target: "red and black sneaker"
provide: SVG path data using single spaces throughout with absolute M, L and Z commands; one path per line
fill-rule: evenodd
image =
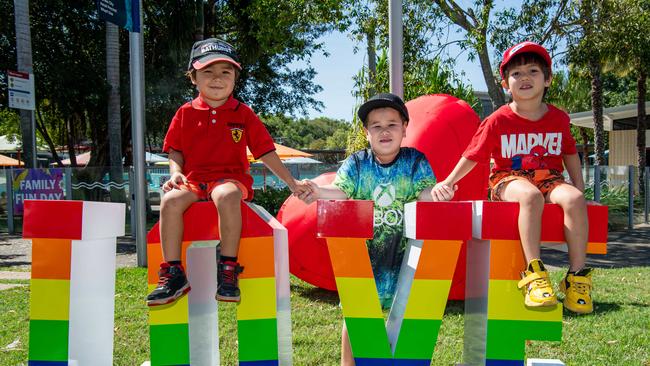
M 159 274 L 159 279 L 158 286 L 148 295 L 146 300 L 148 306 L 155 306 L 168 304 L 173 302 L 185 294 L 189 292 L 191 288 L 188 282 L 182 265 L 170 265 L 169 263 L 163 262 L 160 267 Z
M 229 261 L 224 261 L 218 263 L 218 274 L 217 279 L 218 287 L 216 297 L 217 301 L 232 302 L 240 302 L 240 290 L 238 286 L 238 275 L 243 272 L 244 268 L 238 265 L 240 263 Z

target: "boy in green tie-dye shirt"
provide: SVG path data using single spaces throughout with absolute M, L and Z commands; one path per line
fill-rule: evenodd
M 368 249 L 380 301 L 383 309 L 391 306 L 397 283 L 398 276 L 404 255 L 407 239 L 403 237 L 404 203 L 416 200 L 434 200 L 431 195 L 431 189 L 435 183 L 434 174 L 424 154 L 413 148 L 400 147 L 409 119 L 408 112 L 402 99 L 392 94 L 385 93 L 374 96 L 359 108 L 358 116 L 362 120 L 370 148 L 355 153 L 346 159 L 337 172 L 334 182 L 330 185 L 320 187 L 311 181 L 313 194 L 305 200 L 326 199 L 349 199 L 370 200 L 374 201 L 374 238 L 367 242 Z M 344 325 L 342 340 L 342 365 L 354 365 L 347 333 Z M 447 196 L 442 195 L 441 199 L 450 199 L 453 192 L 444 192 Z

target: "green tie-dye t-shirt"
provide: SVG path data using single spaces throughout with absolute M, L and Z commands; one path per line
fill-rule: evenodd
M 394 161 L 387 164 L 378 163 L 370 149 L 357 152 L 347 158 L 338 170 L 333 184 L 343 191 L 350 199 L 369 200 L 374 201 L 374 238 L 366 241 L 381 303 L 384 308 L 390 307 L 396 289 L 397 279 L 404 254 L 407 240 L 403 235 L 403 223 L 404 204 L 416 200 L 422 189 L 435 185 L 435 177 L 425 155 L 413 148 L 402 147 Z

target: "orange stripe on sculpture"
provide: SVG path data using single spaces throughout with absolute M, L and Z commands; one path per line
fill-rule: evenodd
M 32 279 L 53 279 L 70 280 L 71 249 L 71 239 L 52 239 L 34 238 L 32 241 Z

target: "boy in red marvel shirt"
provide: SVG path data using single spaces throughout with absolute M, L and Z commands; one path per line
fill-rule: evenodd
M 199 96 L 179 108 L 171 123 L 164 141 L 163 150 L 169 153 L 170 179 L 162 185 L 165 192 L 161 202 L 160 233 L 164 261 L 161 265 L 158 286 L 147 296 L 147 305 L 152 306 L 170 303 L 191 290 L 181 263 L 181 243 L 183 232 L 183 213 L 193 202 L 211 199 L 217 205 L 221 246 L 221 255 L 218 265 L 218 281 L 217 300 L 236 302 L 240 301 L 240 291 L 238 287 L 238 275 L 243 269 L 237 262 L 238 249 L 242 226 L 240 205 L 242 200 L 251 200 L 253 196 L 252 183 L 246 149 L 247 145 L 254 157 L 260 160 L 275 174 L 286 183 L 292 192 L 299 194 L 309 190 L 309 186 L 302 182 L 295 180 L 276 154 L 273 140 L 259 118 L 248 106 L 233 98 L 232 94 L 241 66 L 233 46 L 221 40 L 212 38 L 193 44 L 187 73 L 199 92 Z
M 518 202 L 520 207 L 518 225 L 524 254 L 528 264 L 518 285 L 525 291 L 525 304 L 530 307 L 555 305 L 557 301 L 548 274 L 540 258 L 541 217 L 545 202 L 555 203 L 561 206 L 564 212 L 565 237 L 569 248 L 570 268 L 559 289 L 565 293 L 564 307 L 578 313 L 589 313 L 593 311 L 591 292 L 591 269 L 585 267 L 588 226 L 586 202 L 583 194 L 584 186 L 574 138 L 570 135 L 569 116 L 555 107 L 543 102 L 543 98 L 551 82 L 551 59 L 545 48 L 533 42 L 523 42 L 512 47 L 505 52 L 500 68 L 502 86 L 512 94 L 513 101 L 499 109 L 483 121 L 457 165 L 447 178 L 434 187 L 432 194 L 453 194 L 456 182 L 472 170 L 478 161 L 488 161 L 493 157 L 494 163 L 489 181 L 491 200 Z M 566 183 L 562 174 L 564 164 L 573 185 Z

